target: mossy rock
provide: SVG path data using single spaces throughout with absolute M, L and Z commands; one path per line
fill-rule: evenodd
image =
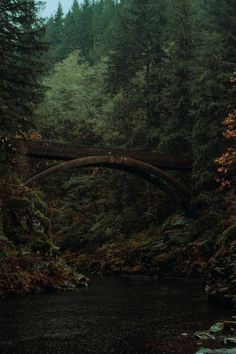
M 183 215 L 179 214 L 175 214 L 175 215 L 170 216 L 163 225 L 162 228 L 162 233 L 169 229 L 181 229 L 186 226 L 187 222 L 187 220 Z

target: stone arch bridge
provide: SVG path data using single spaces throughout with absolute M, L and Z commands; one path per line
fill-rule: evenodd
M 192 163 L 190 158 L 186 156 L 176 156 L 146 151 L 134 151 L 114 149 L 107 149 L 61 143 L 57 143 L 45 141 L 15 139 L 14 142 L 17 152 L 33 158 L 52 160 L 60 160 L 62 162 L 41 172 L 39 172 L 30 177 L 24 184 L 28 186 L 53 174 L 59 171 L 65 171 L 74 168 L 101 167 L 122 170 L 142 178 L 155 185 L 168 195 L 170 199 L 182 207 L 186 207 L 191 199 L 191 192 L 179 179 L 175 177 L 171 171 L 190 172 Z

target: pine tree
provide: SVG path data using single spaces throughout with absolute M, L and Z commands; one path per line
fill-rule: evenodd
M 67 14 L 65 18 L 64 37 L 65 41 L 64 44 L 64 53 L 67 55 L 71 53 L 72 51 L 77 50 L 79 49 L 80 39 L 80 25 L 81 9 L 77 1 L 78 0 L 74 0 L 74 1 L 71 8 Z
M 163 115 L 165 119 L 163 122 L 161 133 L 161 141 L 159 146 L 160 150 L 175 153 L 183 154 L 191 151 L 191 135 L 192 125 L 190 92 L 192 77 L 192 70 L 194 50 L 194 33 L 193 29 L 194 23 L 194 14 L 192 2 L 188 0 L 177 0 L 169 2 L 168 11 L 168 22 L 166 34 L 166 42 L 165 46 L 166 58 L 163 68 L 163 87 L 161 95 Z
M 164 60 L 163 41 L 163 37 L 165 21 L 165 1 L 154 2 L 150 0 L 133 0 L 130 2 L 125 2 L 120 8 L 116 23 L 116 27 L 114 39 L 114 44 L 109 57 L 109 72 L 108 89 L 114 94 L 120 91 L 124 91 L 129 98 L 130 107 L 127 107 L 129 113 L 131 108 L 132 111 L 142 110 L 146 116 L 146 129 L 152 129 L 159 125 L 160 110 L 159 97 L 162 85 L 161 81 L 160 68 Z
M 201 37 L 201 44 L 198 53 L 196 69 L 192 90 L 192 100 L 194 121 L 193 134 L 193 153 L 194 159 L 193 178 L 196 190 L 208 189 L 215 186 L 214 181 L 216 174 L 216 167 L 215 160 L 221 153 L 224 147 L 223 128 L 222 122 L 227 115 L 233 98 L 232 93 L 232 86 L 230 83 L 230 79 L 236 66 L 235 47 L 235 7 L 232 0 L 222 1 L 208 0 L 202 10 L 204 15 L 202 18 Z
M 41 22 L 37 16 L 41 3 L 32 1 L 24 1 L 2 0 L 0 4 L 0 53 L 1 57 L 0 74 L 0 106 L 1 128 L 6 132 L 29 129 L 32 124 L 32 113 L 36 104 L 41 100 L 42 94 L 40 79 L 43 69 L 42 56 L 46 48 L 43 42 L 44 30 Z
M 65 54 L 64 45 L 65 41 L 64 26 L 64 15 L 62 6 L 60 2 L 59 2 L 57 10 L 55 15 L 50 17 L 47 24 L 47 30 L 45 39 L 49 44 L 49 51 L 47 57 L 48 65 L 52 65 L 57 62 L 65 58 Z
M 94 3 L 94 13 L 93 24 L 94 38 L 93 57 L 95 61 L 99 60 L 100 58 L 108 55 L 111 48 L 113 44 L 113 26 L 117 11 L 119 7 L 113 0 L 102 0 Z
M 82 11 L 80 19 L 80 26 L 79 31 L 80 35 L 79 40 L 79 44 L 82 57 L 83 57 L 88 61 L 90 61 L 91 55 L 90 55 L 92 50 L 94 46 L 94 5 L 90 3 L 90 1 L 89 0 L 85 0 L 81 7 Z

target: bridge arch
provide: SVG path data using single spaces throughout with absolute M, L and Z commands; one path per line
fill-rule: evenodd
M 30 178 L 25 182 L 25 186 L 29 186 L 33 183 L 45 178 L 50 175 L 60 171 L 64 171 L 75 168 L 96 167 L 102 167 L 121 170 L 138 176 L 157 186 L 171 199 L 180 206 L 185 207 L 190 202 L 191 196 L 191 192 L 182 183 L 172 176 L 153 165 L 127 157 L 111 155 L 105 155 L 103 156 L 96 156 L 80 158 L 68 161 L 47 169 L 42 172 L 38 173 Z

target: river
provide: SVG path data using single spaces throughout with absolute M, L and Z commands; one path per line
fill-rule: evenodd
M 197 330 L 207 328 L 215 322 L 227 316 L 227 312 L 208 307 L 205 302 L 202 283 L 179 280 L 159 280 L 139 278 L 111 277 L 91 278 L 91 285 L 87 288 L 82 288 L 72 292 L 62 292 L 24 297 L 24 298 L 15 297 L 0 300 L 0 354 L 58 354 L 107 353 L 142 354 L 146 353 L 167 354 L 190 354 L 195 352 L 196 343 L 189 339 L 185 334 L 191 334 Z

